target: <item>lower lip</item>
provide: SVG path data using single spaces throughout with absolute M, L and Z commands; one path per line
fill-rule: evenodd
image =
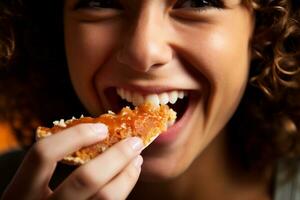
M 190 100 L 188 104 L 188 106 L 185 112 L 179 121 L 176 121 L 175 124 L 168 128 L 167 131 L 163 132 L 158 138 L 153 141 L 154 144 L 166 144 L 174 142 L 178 136 L 182 129 L 188 122 L 191 116 L 193 111 L 192 100 Z

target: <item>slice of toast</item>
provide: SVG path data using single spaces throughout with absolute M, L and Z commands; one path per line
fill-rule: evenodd
M 102 141 L 93 145 L 81 149 L 65 157 L 62 161 L 67 164 L 74 165 L 81 165 L 97 156 L 111 146 L 123 139 L 136 136 L 141 138 L 144 142 L 145 148 L 156 138 L 163 132 L 167 130 L 168 126 L 172 125 L 175 121 L 176 117 L 176 112 L 171 109 L 166 105 L 156 106 L 150 103 L 145 103 L 132 110 L 128 107 L 123 108 L 118 115 L 112 112 L 101 115 L 97 118 L 87 117 L 82 117 L 78 119 L 74 118 L 66 121 L 62 120 L 54 122 L 54 126 L 52 128 L 40 127 L 37 128 L 36 135 L 37 140 L 44 138 L 57 133 L 67 128 L 83 123 L 102 123 L 108 126 L 109 133 L 109 137 Z

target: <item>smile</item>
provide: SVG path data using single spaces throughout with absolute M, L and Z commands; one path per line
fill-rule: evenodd
M 110 108 L 113 112 L 117 113 L 123 108 L 127 106 L 132 107 L 137 106 L 146 102 L 150 102 L 156 105 L 167 105 L 171 108 L 177 113 L 177 117 L 175 123 L 169 127 L 165 133 L 160 135 L 158 139 L 154 142 L 158 143 L 162 142 L 162 143 L 174 141 L 181 129 L 188 123 L 195 106 L 196 102 L 198 102 L 200 98 L 199 91 L 175 88 L 157 87 L 150 87 L 128 86 L 123 87 L 110 87 L 106 89 L 104 93 L 107 98 L 108 103 Z
M 159 106 L 160 105 L 167 105 L 171 108 L 177 113 L 177 117 L 176 121 L 178 121 L 184 113 L 188 106 L 189 102 L 189 91 L 187 90 L 173 89 L 175 90 L 162 90 L 147 88 L 134 88 L 112 87 L 107 89 L 105 93 L 108 98 L 109 103 L 112 110 L 117 114 L 122 108 L 127 106 L 132 108 L 146 102 L 150 102 L 155 105 Z

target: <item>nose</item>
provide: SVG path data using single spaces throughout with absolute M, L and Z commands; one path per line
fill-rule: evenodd
M 123 40 L 123 45 L 118 52 L 117 57 L 118 62 L 127 66 L 137 71 L 142 72 L 146 72 L 153 68 L 156 68 L 164 65 L 169 62 L 172 58 L 172 50 L 169 45 L 167 39 L 166 35 L 166 31 L 163 26 L 163 17 L 158 15 L 157 10 L 153 12 L 147 11 L 139 14 L 139 15 L 129 27 L 130 28 Z

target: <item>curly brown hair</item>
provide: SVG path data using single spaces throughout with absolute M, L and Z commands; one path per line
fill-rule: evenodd
M 247 169 L 262 168 L 274 163 L 280 158 L 297 158 L 300 154 L 300 30 L 299 2 L 295 0 L 244 0 L 245 5 L 252 10 L 256 18 L 256 23 L 252 41 L 252 57 L 250 69 L 249 83 L 244 96 L 235 114 L 228 124 L 229 133 L 228 137 L 229 147 L 235 160 Z M 22 144 L 29 144 L 33 142 L 32 132 L 38 124 L 46 125 L 58 118 L 68 118 L 73 115 L 78 115 L 82 112 L 86 112 L 74 93 L 68 75 L 64 53 L 63 40 L 62 12 L 52 12 L 63 8 L 63 1 L 43 1 L 44 10 L 40 9 L 38 1 L 14 0 L 1 0 L 0 5 L 0 95 L 0 119 L 10 122 Z
M 300 17 L 299 2 L 286 0 L 249 0 L 245 2 L 254 11 L 256 19 L 256 23 L 252 41 L 252 57 L 250 69 L 249 82 L 245 94 L 237 111 L 229 123 L 229 139 L 231 151 L 235 154 L 246 168 L 264 168 L 267 164 L 272 165 L 280 158 L 295 159 L 299 158 L 300 152 L 300 55 Z

